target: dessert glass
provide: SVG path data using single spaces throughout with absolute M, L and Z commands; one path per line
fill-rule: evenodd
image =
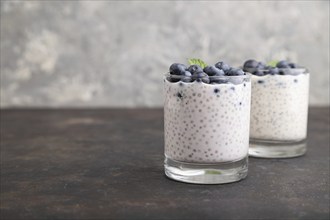
M 164 120 L 165 142 L 165 174 L 170 178 L 179 181 L 191 183 L 208 184 L 215 184 L 233 182 L 238 181 L 246 177 L 248 169 L 248 158 L 249 136 L 250 114 L 251 90 L 250 74 L 239 76 L 218 76 L 210 77 L 211 81 L 219 82 L 214 84 L 208 84 L 196 81 L 187 83 L 181 81 L 172 83 L 168 80 L 169 74 L 166 74 L 164 80 Z
M 292 69 L 288 68 L 279 70 L 284 74 L 258 76 L 252 75 L 251 79 L 252 84 L 251 111 L 250 142 L 249 154 L 250 156 L 266 158 L 287 158 L 300 156 L 306 153 L 306 147 L 308 108 L 309 84 L 309 72 L 304 68 L 298 68 Z

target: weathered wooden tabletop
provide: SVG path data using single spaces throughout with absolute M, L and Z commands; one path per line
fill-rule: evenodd
M 250 159 L 248 178 L 240 182 L 222 185 L 194 185 L 172 181 L 165 177 L 163 169 L 163 113 L 161 109 L 133 109 L 129 110 L 117 109 L 85 110 L 1 110 L 1 219 L 213 219 L 329 219 L 329 108 L 311 108 L 309 118 L 308 153 L 303 157 L 291 159 Z

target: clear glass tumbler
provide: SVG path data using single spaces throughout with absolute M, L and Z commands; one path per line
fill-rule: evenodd
M 248 169 L 248 157 L 250 114 L 251 88 L 250 75 L 236 76 L 218 76 L 210 77 L 212 84 L 208 84 L 196 81 L 187 83 L 180 81 L 172 83 L 168 80 L 169 74 L 166 74 L 164 81 L 164 95 L 165 99 L 164 108 L 165 154 L 165 174 L 170 178 L 183 182 L 205 184 L 215 184 L 233 182 L 238 181 L 246 177 Z
M 267 74 L 263 76 L 251 75 L 252 88 L 252 92 L 250 138 L 250 145 L 249 154 L 254 157 L 271 158 L 287 158 L 300 156 L 306 153 L 306 143 L 307 127 L 308 109 L 309 83 L 309 72 L 304 68 L 289 69 L 279 69 L 284 74 L 280 75 L 279 74 L 273 75 Z

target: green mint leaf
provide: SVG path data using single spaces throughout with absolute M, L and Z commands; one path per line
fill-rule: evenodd
M 192 58 L 190 59 L 188 59 L 189 64 L 192 65 L 198 65 L 202 68 L 205 68 L 207 65 L 205 62 L 200 59 Z
M 268 62 L 267 65 L 272 67 L 276 67 L 276 64 L 279 62 L 276 60 L 272 60 Z

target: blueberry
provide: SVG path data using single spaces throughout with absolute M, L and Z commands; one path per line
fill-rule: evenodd
M 198 65 L 191 65 L 190 67 L 189 65 L 188 71 L 192 73 L 193 74 L 196 72 L 201 72 L 204 70 Z
M 187 71 L 186 70 L 181 78 L 181 81 L 186 82 L 192 82 L 192 77 L 190 76 L 192 76 L 191 72 Z
M 192 78 L 198 82 L 200 82 L 209 83 L 210 81 L 209 77 L 206 73 L 202 72 L 197 72 L 193 74 Z
M 184 75 L 185 72 L 187 68 L 184 64 L 174 63 L 170 66 L 169 70 L 171 74 L 176 75 Z
M 265 69 L 266 68 L 266 64 L 262 62 L 258 62 L 258 64 L 256 68 L 259 69 Z
M 204 68 L 204 72 L 207 73 L 208 76 L 222 76 L 224 75 L 224 71 L 214 66 L 208 66 Z
M 264 71 L 258 69 L 256 70 L 251 74 L 258 76 L 263 76 L 264 75 Z
M 173 83 L 178 82 L 180 81 L 180 77 L 173 75 L 171 75 L 167 77 L 167 79 L 168 81 Z
M 275 67 L 270 67 L 272 68 L 269 68 L 268 72 L 270 75 L 274 75 L 279 74 L 279 69 Z
M 244 71 L 240 69 L 236 68 L 232 68 L 225 74 L 228 76 L 236 76 L 245 75 Z
M 281 68 L 290 68 L 289 63 L 287 61 L 283 60 L 281 61 L 279 61 L 276 65 L 276 67 Z
M 257 60 L 249 59 L 251 60 L 248 60 L 244 63 L 243 68 L 243 69 L 247 71 L 248 70 L 257 68 L 257 67 L 259 63 L 260 62 L 255 61 Z
M 288 66 L 289 64 L 290 68 L 297 68 L 297 65 L 294 63 L 289 63 Z
M 188 71 L 185 71 L 183 75 L 183 76 L 190 77 L 192 76 L 192 73 Z
M 217 63 L 216 62 L 215 67 L 217 67 L 219 69 L 224 71 L 225 73 L 229 71 L 230 67 L 229 65 L 221 61 Z
M 208 77 L 208 75 L 206 73 L 202 72 L 197 72 L 193 74 L 192 78 L 195 79 L 199 78 Z
M 209 78 L 203 78 L 202 81 L 203 82 L 209 84 L 207 83 L 211 83 L 210 82 Z
M 283 70 L 279 70 L 279 73 L 277 74 L 281 75 L 285 75 L 285 71 Z
M 228 83 L 228 79 L 223 79 L 225 78 L 220 79 L 216 77 L 214 78 L 215 77 L 211 77 L 210 80 L 210 84 L 223 84 Z

